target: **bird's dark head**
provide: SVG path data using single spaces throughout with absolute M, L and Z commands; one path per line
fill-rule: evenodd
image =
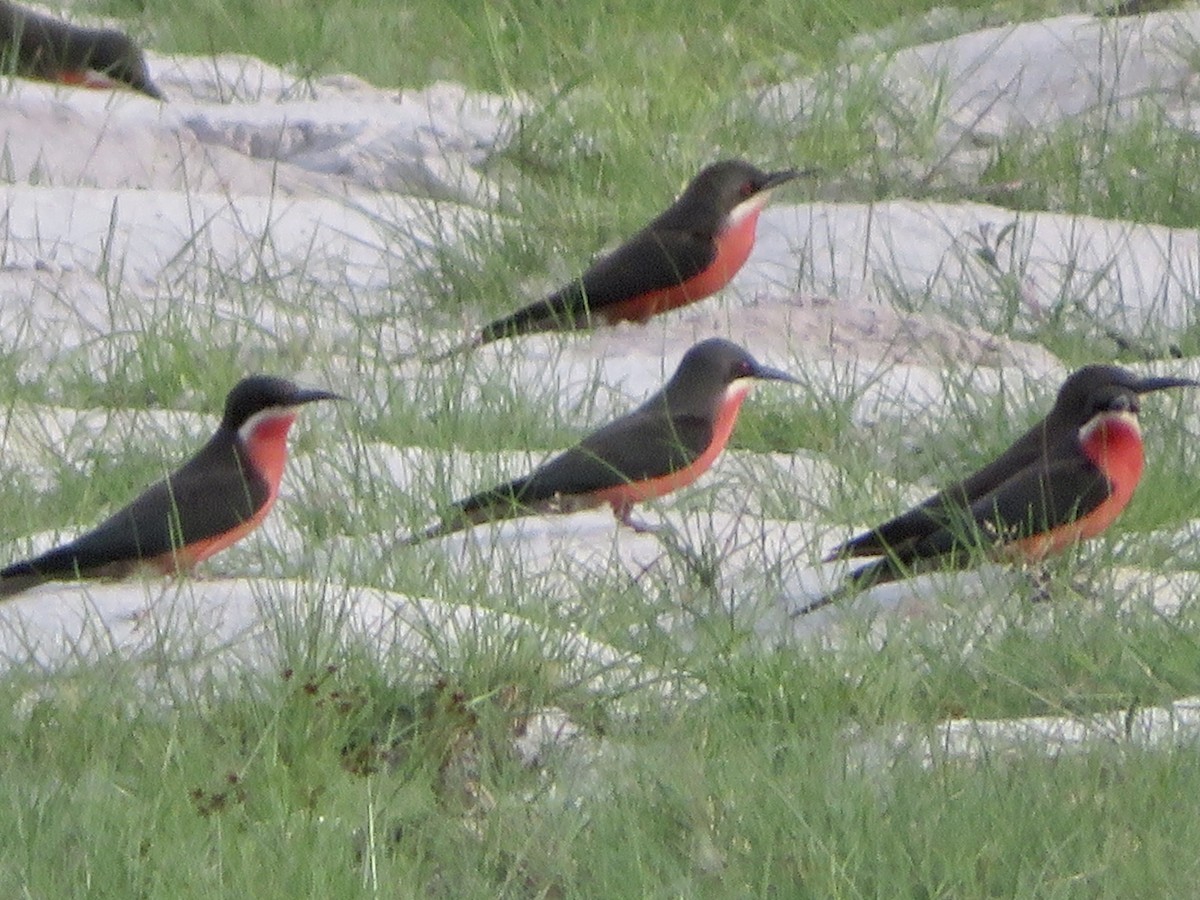
M 720 338 L 711 338 L 695 345 L 687 351 L 665 389 L 668 403 L 672 410 L 679 412 L 710 411 L 717 407 L 731 390 L 744 396 L 749 389 L 753 380 L 775 380 L 796 383 L 796 379 L 784 371 L 761 364 L 739 345 Z
M 155 99 L 162 100 L 166 99 L 153 82 L 150 77 L 143 53 L 127 35 L 112 29 L 89 31 L 90 39 L 87 43 L 86 62 L 88 67 Z
M 703 169 L 688 186 L 681 201 L 694 197 L 694 202 L 709 202 L 723 217 L 728 216 L 735 223 L 750 213 L 759 211 L 766 205 L 774 189 L 783 184 L 801 176 L 806 173 L 795 168 L 766 173 L 743 160 L 723 160 L 714 163 Z
M 1191 379 L 1176 377 L 1142 377 L 1122 367 L 1107 365 L 1088 365 L 1070 375 L 1060 390 L 1052 414 L 1065 423 L 1080 429 L 1100 415 L 1125 413 L 1136 415 L 1140 410 L 1140 396 L 1155 391 L 1178 387 L 1200 387 L 1200 382 Z
M 223 428 L 241 433 L 253 428 L 255 423 L 273 417 L 294 417 L 297 407 L 320 400 L 345 399 L 339 395 L 325 390 L 302 388 L 287 379 L 261 375 L 244 378 L 228 394 L 221 424 Z

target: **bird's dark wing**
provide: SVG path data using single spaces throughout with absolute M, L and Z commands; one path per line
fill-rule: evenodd
M 94 30 L 74 26 L 70 23 L 7 3 L 0 4 L 0 35 L 5 53 L 15 47 L 17 55 L 15 70 L 18 74 L 53 81 L 61 72 L 87 69 L 89 47 L 82 38 L 100 33 Z
M 661 410 L 642 408 L 594 432 L 577 445 L 542 465 L 529 475 L 460 500 L 440 523 L 411 537 L 409 544 L 448 534 L 479 523 L 517 517 L 557 507 L 565 511 L 587 505 L 586 495 L 619 485 L 666 476 L 696 461 L 712 440 L 712 423 L 703 418 L 692 416 L 667 417 Z
M 579 278 L 543 299 L 485 326 L 480 333 L 484 342 L 518 334 L 586 327 L 606 308 L 651 292 L 676 286 L 697 275 L 713 262 L 716 252 L 713 242 L 690 232 L 677 230 L 653 230 L 648 228 L 639 233 L 610 254 L 598 260 Z
M 697 416 L 666 416 L 660 410 L 637 411 L 591 434 L 578 445 L 546 463 L 525 479 L 519 498 L 527 502 L 538 502 L 560 495 L 584 494 L 628 483 L 650 480 L 668 475 L 694 462 L 708 446 L 712 438 L 712 422 Z
M 995 546 L 1048 532 L 1087 516 L 1111 495 L 1112 484 L 1091 461 L 1081 456 L 1043 466 L 1029 468 L 1007 480 L 994 491 L 976 500 L 964 521 L 967 537 L 964 542 L 964 530 L 951 521 L 912 546 L 905 556 L 909 559 L 941 556 L 958 548 L 979 544 Z
M 912 509 L 838 546 L 828 554 L 827 560 L 849 557 L 877 556 L 899 552 L 937 531 L 949 517 L 996 490 L 1013 474 L 1034 466 L 1039 460 L 1061 454 L 1060 448 L 1048 448 L 1044 421 L 1034 426 L 996 459 L 969 477 L 939 492 Z
M 1111 495 L 1112 485 L 1096 466 L 1081 455 L 1050 464 L 1027 467 L 967 507 L 944 515 L 940 523 L 917 540 L 888 550 L 885 557 L 851 571 L 842 586 L 802 607 L 796 614 L 806 614 L 871 587 L 934 568 L 950 569 L 965 566 L 979 554 L 1021 539 L 1041 534 L 1086 517 Z
M 906 570 L 933 561 L 939 567 L 954 568 L 965 564 L 978 552 L 1051 531 L 1087 516 L 1111 495 L 1112 485 L 1093 463 L 1081 456 L 1044 466 L 1032 467 L 1017 474 L 958 514 L 945 520 L 939 527 L 918 541 L 898 550 L 893 550 L 887 557 L 858 570 L 849 577 L 852 582 L 874 584 L 902 577 Z
M 95 574 L 114 575 L 188 544 L 224 533 L 250 518 L 266 501 L 270 491 L 265 481 L 244 464 L 228 443 L 219 449 L 210 444 L 169 479 L 156 483 L 122 509 L 79 538 L 32 559 L 16 563 L 0 571 L 0 579 L 18 576 L 67 576 Z

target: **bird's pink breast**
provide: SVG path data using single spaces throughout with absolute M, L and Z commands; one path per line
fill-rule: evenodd
M 297 416 L 293 413 L 263 419 L 245 440 L 245 450 L 251 464 L 268 483 L 268 496 L 252 516 L 224 533 L 196 541 L 153 561 L 153 565 L 166 574 L 188 569 L 240 540 L 258 527 L 269 513 L 278 495 L 287 456 L 287 435 Z
M 1129 503 L 1140 480 L 1144 466 L 1144 451 L 1140 432 L 1135 422 L 1110 414 L 1091 430 L 1081 444 L 1084 453 L 1104 474 L 1110 485 L 1110 495 L 1091 512 L 1068 524 L 1016 543 L 1020 556 L 1032 561 L 1038 561 L 1049 555 L 1061 552 L 1076 543 L 1099 535 L 1110 526 Z
M 699 273 L 679 284 L 653 291 L 612 304 L 598 311 L 609 324 L 621 321 L 645 322 L 653 316 L 703 299 L 725 287 L 747 260 L 754 245 L 757 222 L 761 210 L 755 209 L 745 215 L 735 224 L 719 234 L 715 240 L 716 253 L 712 263 Z

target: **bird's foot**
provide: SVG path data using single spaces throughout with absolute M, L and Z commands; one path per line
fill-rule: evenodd
M 638 534 L 660 535 L 671 531 L 670 526 L 664 523 L 655 525 L 632 518 L 630 508 L 624 508 L 618 511 L 617 516 L 621 523 Z

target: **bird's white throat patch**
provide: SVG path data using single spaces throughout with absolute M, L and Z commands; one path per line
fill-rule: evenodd
M 723 395 L 724 401 L 728 402 L 736 399 L 741 400 L 748 394 L 754 385 L 755 379 L 751 377 L 743 377 L 732 381 L 727 387 Z
M 1111 411 L 1095 414 L 1079 431 L 1079 438 L 1081 442 L 1086 442 L 1098 429 L 1115 423 L 1119 423 L 1132 430 L 1134 434 L 1140 436 L 1140 425 L 1136 414 L 1131 411 Z
M 727 221 L 726 228 L 731 228 L 739 224 L 751 215 L 759 213 L 767 205 L 774 188 L 767 188 L 756 193 L 737 204 L 730 212 Z
M 294 419 L 298 413 L 298 408 L 294 406 L 272 406 L 259 411 L 251 415 L 238 429 L 238 438 L 244 443 L 250 441 L 259 427 L 269 422 L 284 419 Z

